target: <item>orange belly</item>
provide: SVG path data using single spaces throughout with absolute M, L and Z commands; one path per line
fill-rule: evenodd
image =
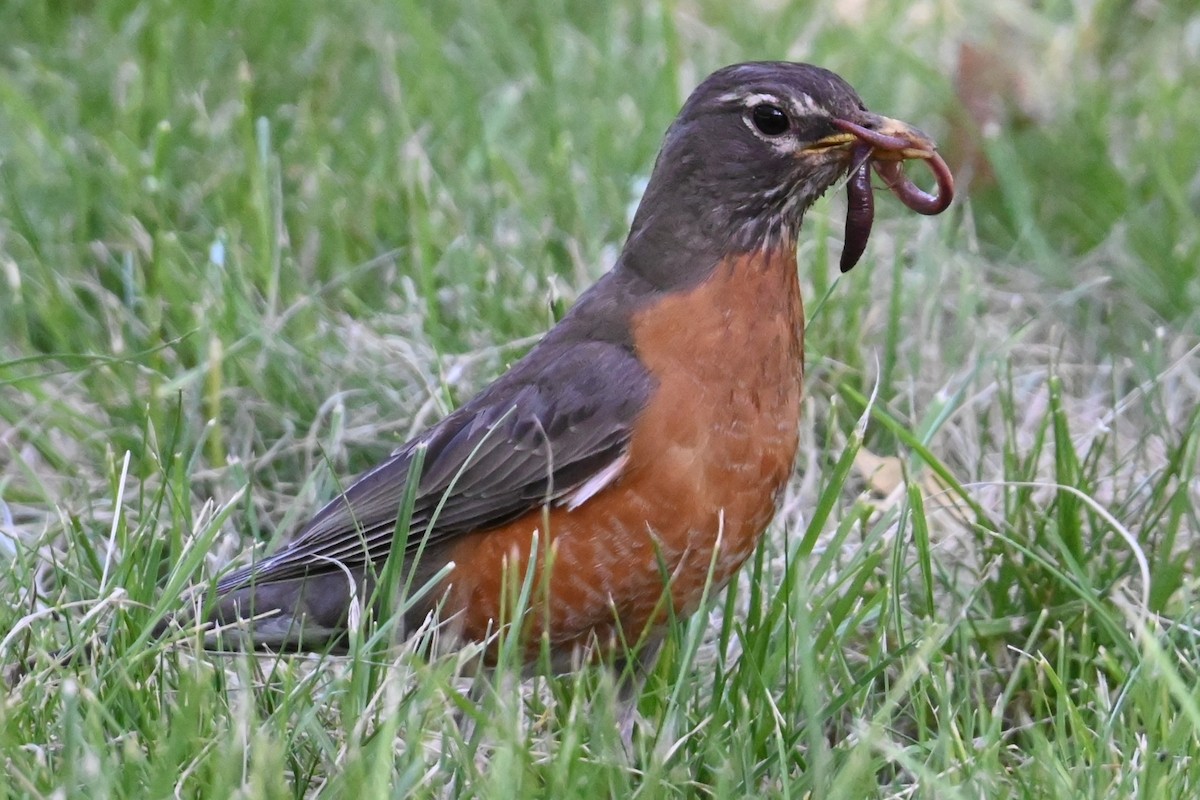
M 456 565 L 450 576 L 443 615 L 455 614 L 458 633 L 478 641 L 496 629 L 532 564 L 534 593 L 526 623 L 531 653 L 543 633 L 557 649 L 587 643 L 593 633 L 602 644 L 617 634 L 630 644 L 667 617 L 667 598 L 677 615 L 692 612 L 700 602 L 711 565 L 714 589 L 724 586 L 751 553 L 774 514 L 796 454 L 803 369 L 803 315 L 793 252 L 782 252 L 727 261 L 696 289 L 666 297 L 633 318 L 632 330 L 637 355 L 658 383 L 652 399 L 633 429 L 627 465 L 614 482 L 572 511 L 563 505 L 534 512 L 504 526 L 463 536 L 446 555 Z M 530 560 L 535 530 L 540 552 Z

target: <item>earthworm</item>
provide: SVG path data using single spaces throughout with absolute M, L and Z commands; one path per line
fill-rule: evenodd
M 949 206 L 953 197 L 954 187 L 953 177 L 948 166 L 938 153 L 934 152 L 923 160 L 927 162 L 937 181 L 937 195 L 932 195 L 919 188 L 903 174 L 901 162 L 874 160 L 874 168 L 890 189 L 908 208 L 920 214 L 929 215 L 939 214 Z
M 934 148 L 933 142 L 915 129 L 907 136 L 898 136 L 880 132 L 843 119 L 833 119 L 833 126 L 856 137 L 852 152 L 852 169 L 847 184 L 848 206 L 840 268 L 843 273 L 849 271 L 862 256 L 873 225 L 874 207 L 873 192 L 870 180 L 870 168 L 874 168 L 891 191 L 910 209 L 925 215 L 938 215 L 950 205 L 954 192 L 953 176 L 948 166 Z M 916 158 L 926 162 L 936 178 L 937 194 L 931 194 L 916 186 L 903 172 L 903 161 Z
M 840 270 L 844 273 L 850 270 L 858 261 L 864 252 L 873 222 L 874 211 L 873 190 L 870 179 L 870 171 L 872 144 L 861 140 L 854 148 L 852 158 L 855 165 L 846 184 L 848 207 L 845 225 L 843 249 L 840 260 Z

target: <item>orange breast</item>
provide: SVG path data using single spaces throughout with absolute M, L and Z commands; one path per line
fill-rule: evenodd
M 669 295 L 632 319 L 632 329 L 637 355 L 657 381 L 657 389 L 633 430 L 627 466 L 618 479 L 574 510 L 556 507 L 530 514 L 504 526 L 464 536 L 448 555 L 455 564 L 444 613 L 459 613 L 460 634 L 477 641 L 496 628 L 506 596 L 526 576 L 534 531 L 547 549 L 534 562 L 534 587 L 539 587 L 528 622 L 531 646 L 544 631 L 558 647 L 584 642 L 594 632 L 602 642 L 618 631 L 629 642 L 665 618 L 664 589 L 677 613 L 690 613 L 700 601 L 710 564 L 715 565 L 715 585 L 721 588 L 750 554 L 773 515 L 796 453 L 803 370 L 803 315 L 793 252 L 748 255 L 722 264 L 708 280 L 688 292 Z

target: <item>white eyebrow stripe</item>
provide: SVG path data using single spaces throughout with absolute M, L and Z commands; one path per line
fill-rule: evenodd
M 737 102 L 748 108 L 767 103 L 788 108 L 794 117 L 801 117 L 813 115 L 829 116 L 828 111 L 822 107 L 808 93 L 799 93 L 784 100 L 776 95 L 764 92 L 731 92 L 720 97 L 719 102 Z
M 743 96 L 742 100 L 742 104 L 747 107 L 755 106 L 764 103 L 769 103 L 777 105 L 783 105 L 778 97 L 774 95 L 765 93 L 750 93 Z
M 782 105 L 782 103 L 778 96 L 763 92 L 751 92 L 747 93 L 739 90 L 735 90 L 718 97 L 718 102 L 725 103 L 731 103 L 736 102 L 746 107 L 750 107 L 764 102 L 773 104 Z

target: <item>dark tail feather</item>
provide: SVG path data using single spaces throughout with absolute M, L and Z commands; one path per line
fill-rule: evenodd
M 241 586 L 219 595 L 207 608 L 203 608 L 203 595 L 197 595 L 194 609 L 164 619 L 155 625 L 154 636 L 161 637 L 176 628 L 194 625 L 196 619 L 202 619 L 208 628 L 204 636 L 206 646 L 217 649 L 324 650 L 344 639 L 350 626 L 358 623 L 357 615 L 363 607 L 363 598 L 371 594 L 371 580 L 352 580 L 343 572 L 327 572 L 293 580 Z

